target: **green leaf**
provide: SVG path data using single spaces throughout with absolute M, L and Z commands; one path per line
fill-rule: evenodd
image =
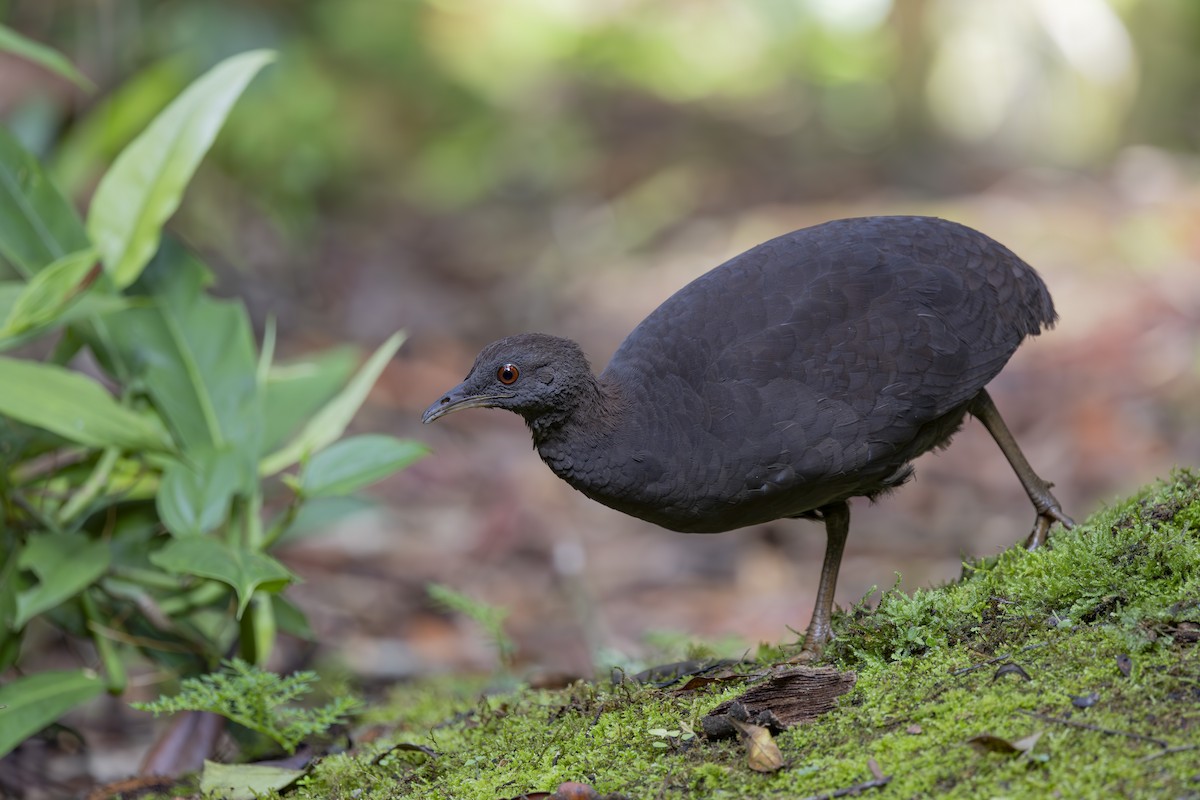
M 71 253 L 76 253 L 89 247 L 89 240 L 75 211 L 44 174 L 40 165 L 7 131 L 0 127 L 0 253 L 25 277 L 31 277 L 46 266 Z
M 0 281 L 0 317 L 6 318 L 10 315 L 18 300 L 25 291 L 28 284 L 23 280 L 11 280 L 9 281 Z
M 404 340 L 403 332 L 397 332 L 381 345 L 345 388 L 309 420 L 291 442 L 279 450 L 263 459 L 259 466 L 260 475 L 267 476 L 274 474 L 320 451 L 338 439 L 362 404 L 371 388 Z
M 33 276 L 23 291 L 15 300 L 0 331 L 0 338 L 15 336 L 52 321 L 73 301 L 78 299 L 90 286 L 89 274 L 95 265 L 96 255 L 94 249 L 90 248 L 64 256 Z
M 53 49 L 22 36 L 6 26 L 0 24 L 0 51 L 11 53 L 36 64 L 74 83 L 85 91 L 94 91 L 95 87 L 93 83 L 79 72 L 62 54 Z
M 231 449 L 199 451 L 194 450 L 187 453 L 190 463 L 177 462 L 170 465 L 164 472 L 156 500 L 156 505 L 163 522 L 171 533 L 178 537 L 202 534 L 213 530 L 226 521 L 233 496 L 255 477 L 243 466 L 246 462 L 239 453 Z
M 179 206 L 184 190 L 220 130 L 232 106 L 252 78 L 276 56 L 270 51 L 259 50 L 238 55 L 223 61 L 193 83 L 153 121 L 147 129 L 123 150 L 99 184 L 88 211 L 87 229 L 116 285 L 121 289 L 135 281 L 158 248 L 162 226 Z
M 358 364 L 359 356 L 357 349 L 352 347 L 337 347 L 299 361 L 272 365 L 267 375 L 264 417 L 265 425 L 264 448 L 277 447 L 288 435 L 293 433 L 341 388 L 346 385 Z
M 21 628 L 15 624 L 17 612 L 17 600 L 18 590 L 24 587 L 24 583 L 19 580 L 17 563 L 19 555 L 13 551 L 0 566 L 0 674 L 7 670 L 15 661 L 19 651 Z
M 82 671 L 46 671 L 17 679 L 0 687 L 0 757 L 4 756 L 26 739 L 52 723 L 68 711 L 99 695 L 104 689 L 104 685 L 94 673 Z
M 68 196 L 77 196 L 94 183 L 106 166 L 110 164 L 123 147 L 131 141 L 184 89 L 196 70 L 186 55 L 160 61 L 135 74 L 89 108 L 83 118 L 77 120 L 65 131 L 47 160 L 46 169 L 55 184 Z
M 427 454 L 429 450 L 422 444 L 385 435 L 363 435 L 342 440 L 313 456 L 303 472 L 299 490 L 306 498 L 350 494 L 407 466 Z
M 295 576 L 276 560 L 258 552 L 233 547 L 210 536 L 190 536 L 172 540 L 149 558 L 154 565 L 171 572 L 208 578 L 222 582 L 232 587 L 238 595 L 239 604 L 237 615 L 240 619 L 255 590 L 260 589 L 276 593 L 295 580 Z
M 274 791 L 281 792 L 294 784 L 306 774 L 306 770 L 296 770 L 270 766 L 247 764 L 226 764 L 205 760 L 200 781 L 201 796 L 218 796 L 226 800 L 254 800 Z
M 12 624 L 19 629 L 39 614 L 57 606 L 97 581 L 107 571 L 110 561 L 110 552 L 107 542 L 93 540 L 81 534 L 57 533 L 44 533 L 30 537 L 20 554 L 18 563 L 21 568 L 33 572 L 39 579 L 36 585 L 18 594 L 16 600 L 16 613 Z
M 171 445 L 164 431 L 155 419 L 137 413 L 119 404 L 99 383 L 76 372 L 50 364 L 0 357 L 0 413 L 32 426 L 44 429 L 77 443 L 98 448 L 113 446 L 126 450 L 171 451 Z
M 142 281 L 152 292 L 146 304 L 104 317 L 99 324 L 105 334 L 109 350 L 124 366 L 124 373 L 131 377 L 140 377 L 156 408 L 176 435 L 185 451 L 235 448 L 250 465 L 256 463 L 262 432 L 262 404 L 257 382 L 257 363 L 252 331 L 244 306 L 240 302 L 215 300 L 203 291 L 209 274 L 192 256 L 166 245 Z
M 297 638 L 311 642 L 316 641 L 316 635 L 310 625 L 304 612 L 288 600 L 281 594 L 273 594 L 271 597 L 274 613 L 279 630 Z
M 378 503 L 358 495 L 353 496 L 336 496 L 317 498 L 304 502 L 284 532 L 280 540 L 287 540 L 324 533 L 340 522 L 355 515 L 369 512 L 378 509 Z M 287 511 L 279 513 L 282 519 Z M 277 524 L 278 520 L 273 520 L 272 525 Z
M 43 321 L 16 332 L 0 335 L 0 351 L 10 350 L 62 326 L 99 314 L 112 313 L 129 307 L 130 302 L 125 296 L 91 291 L 82 291 L 66 298 L 66 303 L 58 308 L 55 314 L 47 316 Z M 44 273 L 37 273 L 29 283 L 22 280 L 12 281 L 0 281 L 0 319 L 9 319 L 18 303 L 27 293 L 30 285 Z M 90 280 L 90 273 L 84 280 Z
M 6 672 L 15 664 L 19 656 L 23 637 L 23 631 L 15 632 L 0 629 L 0 672 Z
M 59 315 L 13 336 L 0 338 L 0 352 L 11 350 L 67 325 L 84 320 L 90 320 L 94 315 L 114 312 L 129 307 L 129 301 L 122 296 L 92 293 L 88 293 L 75 302 L 68 304 Z M 70 357 L 62 358 L 56 350 L 50 359 L 57 363 L 65 363 Z M 0 287 L 0 312 L 5 308 L 3 295 L 4 289 Z M 67 342 L 60 341 L 60 346 L 65 346 Z

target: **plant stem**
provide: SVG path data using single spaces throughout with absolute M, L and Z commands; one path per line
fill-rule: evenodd
M 60 510 L 58 516 L 59 523 L 63 528 L 68 527 L 71 521 L 93 501 L 107 481 L 120 454 L 120 448 L 110 447 L 104 450 L 91 474 L 70 499 Z
M 173 617 L 178 616 L 191 609 L 208 605 L 228 595 L 229 589 L 226 585 L 215 581 L 207 581 L 185 594 L 167 598 L 159 603 L 160 609 L 166 614 Z
M 87 624 L 87 628 L 104 668 L 107 690 L 110 694 L 119 695 L 124 691 L 127 683 L 127 676 L 124 663 L 111 640 L 103 634 L 99 611 L 90 590 L 85 590 L 80 596 L 81 605 Z
M 295 520 L 303 501 L 300 495 L 296 494 L 288 504 L 282 515 L 270 528 L 265 534 L 262 543 L 262 550 L 269 549 L 287 530 Z

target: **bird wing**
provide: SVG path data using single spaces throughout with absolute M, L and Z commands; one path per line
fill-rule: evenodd
M 751 487 L 761 476 L 767 489 L 893 469 L 925 427 L 964 405 L 1003 367 L 1023 337 L 1054 321 L 1054 312 L 1044 285 L 1030 267 L 1001 245 L 971 229 L 942 220 L 906 217 L 841 220 L 779 237 L 734 258 L 680 290 L 640 325 L 612 358 L 608 373 L 635 373 L 653 386 L 639 390 L 651 400 L 673 397 L 673 409 L 654 409 L 642 432 L 669 438 L 683 469 L 695 469 L 708 482 L 744 481 Z

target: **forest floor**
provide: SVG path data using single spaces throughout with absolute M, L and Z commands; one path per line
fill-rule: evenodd
M 507 798 L 694 798 L 835 797 L 858 791 L 883 797 L 1200 797 L 1200 475 L 1183 471 L 1069 530 L 1056 530 L 1051 547 L 1029 552 L 1017 546 L 991 559 L 970 564 L 959 581 L 931 590 L 886 592 L 877 608 L 854 607 L 836 616 L 834 640 L 818 669 L 800 668 L 786 660 L 796 651 L 768 646 L 743 659 L 706 669 L 698 662 L 676 667 L 678 677 L 614 675 L 615 680 L 571 681 L 553 688 L 503 688 L 504 677 L 492 677 L 492 689 L 455 677 L 401 683 L 367 714 L 349 751 L 322 759 L 288 796 L 294 798 L 503 800 Z M 784 725 L 817 684 L 836 687 L 813 720 Z M 712 714 L 741 697 L 750 722 L 720 724 L 740 711 Z M 714 738 L 731 724 L 742 732 L 731 737 Z

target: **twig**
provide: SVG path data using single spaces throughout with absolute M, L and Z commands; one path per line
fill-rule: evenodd
M 1047 646 L 1049 641 L 1032 644 L 1020 649 L 971 666 L 957 669 L 950 672 L 951 676 L 957 677 L 983 668 L 999 662 L 1010 659 L 1014 655 Z
M 868 765 L 874 777 L 870 780 L 830 792 L 823 793 L 806 797 L 801 800 L 831 800 L 837 798 L 856 795 L 866 790 L 881 788 L 887 785 L 892 779 L 892 775 L 883 775 L 874 759 L 869 759 Z
M 1200 749 L 1200 745 L 1184 745 L 1180 746 L 1168 747 L 1159 752 L 1151 754 L 1140 759 L 1139 762 L 1147 762 L 1158 758 L 1167 755 L 1191 750 Z
M 1018 712 L 1044 721 L 1056 723 L 1080 729 L 1111 735 L 1115 735 L 1152 743 L 1162 748 L 1166 749 L 1170 747 L 1169 743 L 1163 740 L 1135 733 L 1106 728 L 1048 715 L 1022 709 L 1018 709 Z

